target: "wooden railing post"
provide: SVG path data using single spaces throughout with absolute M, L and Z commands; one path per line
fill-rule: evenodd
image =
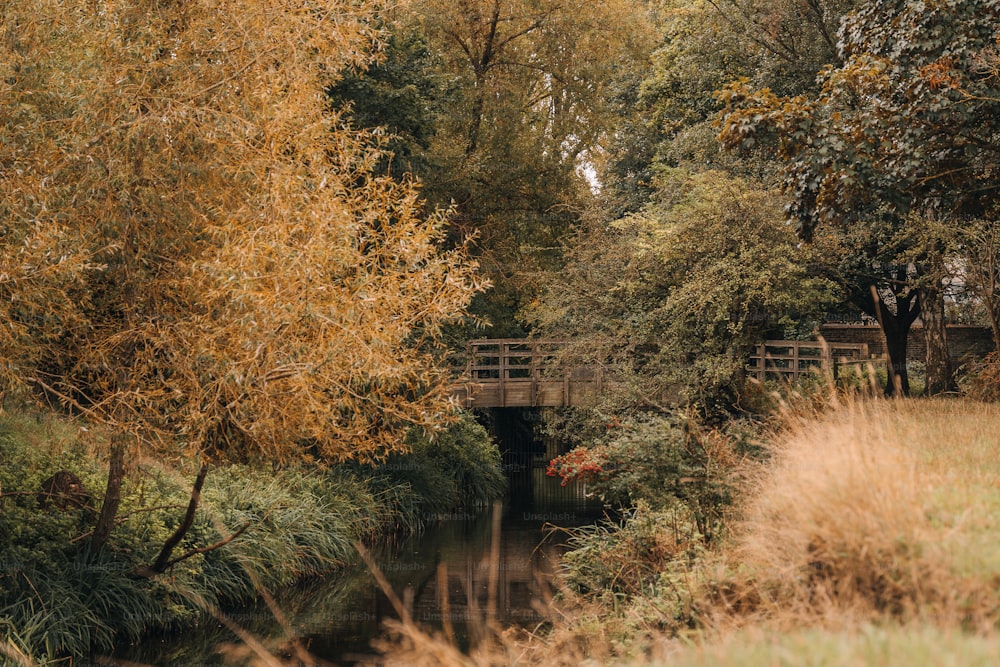
M 506 394 L 506 381 L 508 373 L 508 358 L 510 346 L 509 342 L 503 342 L 498 347 L 499 361 L 499 399 L 500 407 L 507 407 Z
M 530 399 L 531 407 L 537 407 L 537 402 L 538 384 L 540 369 L 540 363 L 538 358 L 539 350 L 538 343 L 533 341 L 530 345 L 530 352 L 531 354 L 529 362 L 529 374 L 531 379 L 530 392 Z

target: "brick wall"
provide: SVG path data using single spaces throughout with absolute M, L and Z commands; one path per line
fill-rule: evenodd
M 961 325 L 947 325 L 948 342 L 952 358 L 959 361 L 968 356 L 983 356 L 994 349 L 991 329 L 977 326 Z M 885 342 L 880 328 L 876 325 L 850 324 L 823 324 L 820 329 L 820 333 L 828 342 L 868 343 L 870 353 L 877 355 L 885 355 Z M 912 326 L 909 333 L 907 349 L 907 359 L 913 361 L 923 361 L 925 356 L 925 345 L 922 327 L 919 323 Z

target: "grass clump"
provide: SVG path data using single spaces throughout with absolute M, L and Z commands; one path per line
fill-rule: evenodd
M 734 618 L 750 611 L 778 619 L 788 615 L 790 622 L 846 611 L 870 618 L 930 619 L 967 625 L 992 624 L 997 604 L 998 558 L 966 556 L 971 543 L 979 554 L 997 554 L 1000 546 L 993 517 L 998 504 L 1000 410 L 981 403 L 910 401 L 853 402 L 793 426 L 776 444 L 774 458 L 744 514 L 737 541 L 723 558 L 733 572 L 723 577 L 710 596 L 713 611 Z

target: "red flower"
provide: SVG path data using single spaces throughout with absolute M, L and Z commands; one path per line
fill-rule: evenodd
M 607 461 L 603 453 L 599 451 L 581 447 L 573 450 L 552 460 L 546 470 L 546 475 L 561 477 L 563 487 L 571 480 L 591 481 L 607 473 L 605 469 Z

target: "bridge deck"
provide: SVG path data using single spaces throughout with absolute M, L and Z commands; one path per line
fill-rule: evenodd
M 563 342 L 551 340 L 502 339 L 474 340 L 470 345 L 470 361 L 462 380 L 452 388 L 452 395 L 459 404 L 467 408 L 484 407 L 558 407 L 582 405 L 602 391 L 604 382 L 603 373 L 598 369 L 585 368 L 561 369 L 555 362 Z

